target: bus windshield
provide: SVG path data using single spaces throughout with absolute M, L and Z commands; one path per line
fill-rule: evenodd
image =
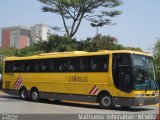
M 155 73 L 153 61 L 153 58 L 148 56 L 138 55 L 132 55 L 132 62 L 133 68 L 136 68 L 137 70 L 137 74 L 133 76 L 135 81 L 134 84 L 134 90 L 156 90 L 158 89 L 155 78 Z

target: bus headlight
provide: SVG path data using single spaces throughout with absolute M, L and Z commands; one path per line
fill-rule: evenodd
M 156 91 L 155 96 L 159 96 L 159 93 L 157 92 Z

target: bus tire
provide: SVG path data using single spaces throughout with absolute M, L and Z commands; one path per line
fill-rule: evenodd
M 39 100 L 39 91 L 37 89 L 33 89 L 32 91 L 31 89 L 31 100 L 34 102 L 38 102 Z
M 113 108 L 113 103 L 111 95 L 110 95 L 107 93 L 103 94 L 102 93 L 99 97 L 98 101 L 101 108 L 104 109 L 109 109 Z
M 20 98 L 23 100 L 27 100 L 28 95 L 27 92 L 26 88 L 21 88 L 23 89 L 20 89 L 19 95 L 20 93 Z

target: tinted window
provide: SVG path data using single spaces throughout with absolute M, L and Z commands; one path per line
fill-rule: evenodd
M 22 62 L 24 67 L 23 68 L 23 72 L 34 72 L 35 70 L 35 61 L 34 60 L 31 60 L 27 61 L 20 61 Z
M 11 62 L 7 61 L 6 63 L 5 61 L 5 72 L 9 72 L 13 71 L 13 62 Z
M 43 60 L 42 63 L 42 71 L 45 72 L 50 72 L 52 68 L 51 66 L 54 66 L 51 64 L 53 64 L 51 60 Z
M 91 70 L 94 71 L 107 71 L 108 69 L 108 60 L 107 56 L 98 56 L 96 57 L 92 57 L 91 62 Z
M 82 67 L 81 69 L 82 63 L 82 59 L 76 58 L 70 58 L 69 61 L 69 66 L 68 71 L 72 71 L 75 72 L 73 71 L 79 72 L 77 71 L 82 71 Z
M 54 58 L 50 59 L 32 60 L 14 61 L 6 61 L 5 68 L 5 72 L 93 72 L 108 71 L 109 57 L 110 56 L 104 55 L 98 55 L 96 56 L 79 57 L 65 58 Z
M 129 68 L 131 65 L 131 61 L 130 54 L 119 54 L 115 53 L 117 54 L 113 54 L 113 63 L 112 67 L 113 65 L 112 69 L 113 68 L 112 72 L 113 76 L 113 79 L 115 86 L 121 90 L 124 90 L 124 84 L 125 86 L 124 81 L 125 83 L 124 79 L 125 80 L 123 77 L 125 74 L 125 78 L 127 77 L 129 78 L 127 79 L 130 80 L 130 76 L 131 78 L 130 74 L 130 70 Z

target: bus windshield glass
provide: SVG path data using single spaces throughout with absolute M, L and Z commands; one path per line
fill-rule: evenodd
M 132 64 L 134 69 L 135 67 L 137 71 L 136 75 L 133 76 L 134 80 L 135 80 L 134 85 L 134 89 L 137 90 L 156 90 L 158 89 L 157 86 L 155 78 L 155 73 L 153 61 L 153 58 L 148 56 L 138 55 L 132 55 Z

